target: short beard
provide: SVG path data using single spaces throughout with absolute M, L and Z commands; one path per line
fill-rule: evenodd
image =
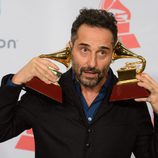
M 104 71 L 99 71 L 101 70 L 94 68 L 96 67 L 83 67 L 81 68 L 79 73 L 78 74 L 77 67 L 79 67 L 75 64 L 74 63 L 73 68 L 76 78 L 79 82 L 79 83 L 85 87 L 89 88 L 93 88 L 99 84 L 106 75 L 106 69 L 102 70 Z M 91 73 L 96 73 L 97 75 L 97 77 L 93 78 L 88 77 L 84 77 L 82 76 L 83 72 L 84 72 L 86 71 L 91 71 Z

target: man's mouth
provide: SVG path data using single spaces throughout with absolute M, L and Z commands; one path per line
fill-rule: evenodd
M 96 77 L 98 73 L 94 71 L 90 71 L 86 70 L 87 71 L 83 71 L 83 75 L 86 77 L 92 78 Z

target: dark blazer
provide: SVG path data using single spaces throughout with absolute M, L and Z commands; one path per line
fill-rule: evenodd
M 154 157 L 155 149 L 155 141 L 158 137 L 152 125 L 150 116 L 147 107 L 145 103 L 138 103 L 133 100 L 114 102 L 109 102 L 109 97 L 113 85 L 109 85 L 107 91 L 108 95 L 104 99 L 91 125 L 88 124 L 82 108 L 80 97 L 75 93 L 71 75 L 71 68 L 67 73 L 63 74 L 60 80 L 60 84 L 63 91 L 63 105 L 33 91 L 27 89 L 27 91 L 18 102 L 17 100 L 22 87 L 9 87 L 5 85 L 10 75 L 3 78 L 0 90 L 0 142 L 2 142 L 16 136 L 25 130 L 32 128 L 33 130 L 35 141 L 35 154 L 36 158 L 130 158 L 132 151 L 137 158 L 150 158 Z M 117 81 L 113 74 L 113 84 Z

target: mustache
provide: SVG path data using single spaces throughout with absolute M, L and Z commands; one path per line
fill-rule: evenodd
M 82 67 L 80 70 L 80 74 L 84 73 L 82 72 L 90 71 L 92 73 L 96 73 L 100 74 L 102 72 L 94 67 Z

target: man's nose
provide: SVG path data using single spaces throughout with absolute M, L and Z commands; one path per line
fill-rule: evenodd
M 90 55 L 88 62 L 88 65 L 91 67 L 96 67 L 97 63 L 97 60 L 95 55 Z

